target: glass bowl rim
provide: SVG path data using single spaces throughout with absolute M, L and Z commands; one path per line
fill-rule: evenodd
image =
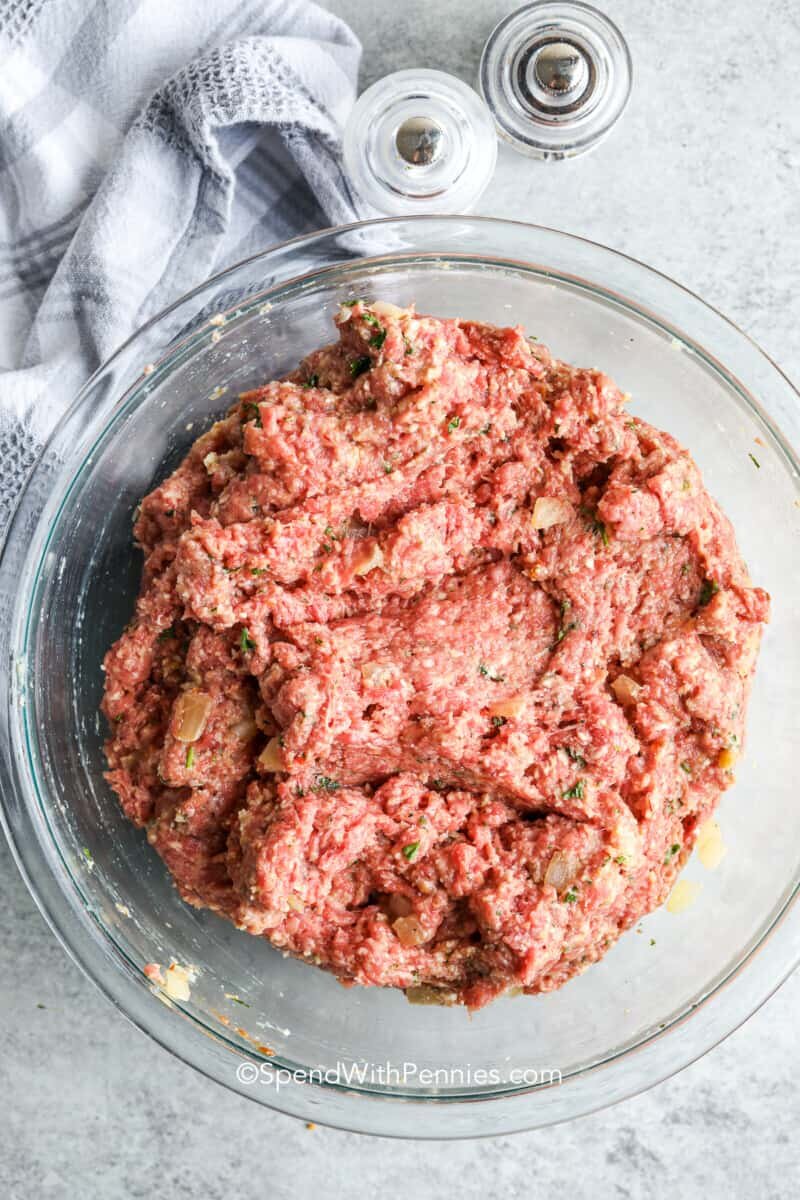
M 151 1008 L 173 1017 L 172 1028 L 155 1019 L 155 1013 L 135 1002 L 129 983 L 141 985 L 147 983 L 105 926 L 91 916 L 77 882 L 64 861 L 57 841 L 50 831 L 39 796 L 41 814 L 53 842 L 49 857 L 38 837 L 27 842 L 15 835 L 15 826 L 21 818 L 33 819 L 29 802 L 33 797 L 25 795 L 25 803 L 15 812 L 16 761 L 5 761 L 12 744 L 6 735 L 0 780 L 0 815 L 15 860 L 37 905 L 62 945 L 85 973 L 134 1024 L 178 1057 L 225 1086 L 293 1115 L 309 1116 L 309 1105 L 302 1100 L 292 1106 L 232 1082 L 231 1072 L 213 1071 L 198 1048 L 196 1054 L 187 1049 L 188 1039 L 181 1039 L 174 1016 L 158 1005 L 153 1006 L 148 987 L 146 993 Z M 291 253 L 293 247 L 312 250 L 348 233 L 375 226 L 409 226 L 412 229 L 429 223 L 441 227 L 467 222 L 481 227 L 502 227 L 520 235 L 555 238 L 560 247 L 574 245 L 588 248 L 591 253 L 625 262 L 644 279 L 655 279 L 712 315 L 731 334 L 745 342 L 750 356 L 757 355 L 774 373 L 797 402 L 799 395 L 786 374 L 747 333 L 745 333 L 715 308 L 662 272 L 637 259 L 583 237 L 520 221 L 509 221 L 502 218 L 436 214 L 362 221 L 300 235 L 243 259 L 205 280 L 144 323 L 90 376 L 48 439 L 17 502 L 0 552 L 0 575 L 8 570 L 8 553 L 33 481 L 48 451 L 58 441 L 58 432 L 78 413 L 93 393 L 94 388 L 129 350 L 163 325 L 174 313 L 204 294 L 212 298 L 221 283 L 253 264 L 267 262 Z M 249 312 L 256 303 L 304 280 L 343 270 L 354 264 L 395 261 L 397 258 L 481 261 L 494 268 L 512 266 L 535 269 L 621 305 L 664 330 L 678 335 L 685 345 L 699 354 L 715 370 L 736 388 L 773 435 L 788 462 L 797 471 L 798 467 L 790 441 L 784 435 L 771 414 L 766 413 L 749 390 L 719 361 L 670 322 L 666 322 L 637 299 L 632 300 L 579 275 L 565 275 L 525 259 L 459 253 L 457 250 L 419 252 L 418 248 L 403 246 L 403 253 L 391 251 L 377 255 L 316 264 L 312 270 L 295 275 L 289 273 L 238 307 Z M 635 1053 L 663 1044 L 669 1035 L 686 1025 L 687 1017 L 706 1007 L 731 983 L 738 978 L 757 953 L 772 943 L 772 956 L 775 956 L 773 932 L 785 923 L 799 889 L 796 887 L 779 910 L 773 912 L 773 920 L 762 930 L 741 959 L 691 1009 L 678 1015 L 663 1028 L 564 1077 L 564 1085 L 595 1076 L 601 1068 L 622 1068 Z M 710 1040 L 706 1036 L 685 1055 L 666 1067 L 663 1062 L 654 1075 L 638 1079 L 634 1086 L 618 1088 L 610 1097 L 595 1098 L 588 1104 L 585 1101 L 571 1113 L 531 1121 L 520 1117 L 519 1110 L 511 1120 L 486 1135 L 570 1119 L 643 1090 L 686 1066 L 710 1049 L 746 1020 L 780 985 L 797 963 L 786 958 L 777 964 L 766 991 L 759 987 L 757 998 L 721 1030 L 715 1029 Z M 439 1096 L 360 1088 L 357 1090 L 328 1083 L 305 1085 L 322 1090 L 326 1098 L 338 1090 L 351 1103 L 353 1097 L 361 1104 L 365 1098 L 378 1098 L 391 1102 L 383 1107 L 391 1123 L 390 1109 L 398 1101 L 418 1111 L 422 1120 L 429 1121 L 432 1108 L 452 1112 L 453 1106 L 484 1108 L 490 1101 L 495 1104 L 541 1097 L 554 1085 L 546 1084 L 503 1086 L 495 1091 L 484 1090 Z M 36 514 L 36 534 L 50 518 L 29 586 L 19 588 L 30 600 L 40 575 L 48 544 L 62 507 L 82 473 L 91 450 L 74 455 L 68 462 L 70 477 L 65 487 L 61 487 L 63 474 Z M 136 395 L 142 384 L 141 376 L 116 398 L 97 407 L 102 416 L 94 415 L 95 438 L 102 438 Z M 112 966 L 116 988 L 97 959 L 90 964 L 90 943 L 103 937 L 113 945 L 100 948 L 106 963 Z M 176 342 L 172 341 L 164 355 L 164 365 L 168 366 L 192 340 L 197 330 L 193 330 Z M 373 1128 L 353 1118 L 334 1118 L 330 1123 L 353 1129 L 392 1134 L 391 1128 Z M 475 1136 L 474 1131 L 465 1133 L 417 1130 L 413 1136 Z M 35 884 L 30 862 L 40 853 L 38 865 L 50 874 Z M 83 912 L 76 909 L 74 898 L 64 888 L 62 878 L 65 873 L 82 902 Z M 211 1036 L 212 1031 L 186 1011 L 182 1015 L 198 1027 L 197 1031 Z M 7 728 L 18 714 L 9 712 L 10 704 L 4 705 L 0 716 Z M 34 536 L 25 557 L 25 568 L 31 568 L 37 543 Z M 238 1043 L 226 1042 L 244 1060 L 249 1055 Z M 39 794 L 39 781 L 35 767 L 30 763 L 34 790 Z M 23 647 L 27 641 L 27 629 L 32 610 L 28 606 L 24 626 Z M 49 504 L 54 492 L 61 494 L 54 513 Z M 14 682 L 6 689 L 9 702 L 13 700 Z M 793 925 L 800 926 L 798 907 L 793 914 Z M 314 1113 L 315 1119 L 325 1122 L 326 1116 Z M 62 923 L 56 915 L 62 909 L 65 915 Z M 73 919 L 68 930 L 65 927 L 70 914 Z M 85 926 L 87 921 L 93 921 L 93 930 Z M 404 1130 L 396 1136 L 409 1136 Z

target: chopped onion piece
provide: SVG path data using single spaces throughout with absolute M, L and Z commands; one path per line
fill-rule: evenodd
M 399 317 L 407 314 L 408 310 L 386 301 L 382 301 L 378 300 L 373 302 L 369 307 L 373 313 L 379 316 L 390 317 Z
M 699 859 L 702 865 L 708 870 L 715 870 L 727 853 L 727 848 L 723 842 L 720 826 L 715 820 L 709 819 L 698 830 L 696 845 Z
M 456 996 L 453 992 L 426 984 L 408 987 L 405 992 L 408 1002 L 415 1005 L 427 1005 L 450 1006 L 456 1003 Z
M 191 975 L 190 970 L 174 962 L 167 969 L 164 987 L 165 993 L 173 1000 L 187 1002 L 191 997 L 190 985 Z
M 197 689 L 191 688 L 183 692 L 176 701 L 173 719 L 174 736 L 179 741 L 186 743 L 195 742 L 201 737 L 214 703 L 209 695 Z
M 383 553 L 377 542 L 373 540 L 369 543 L 365 542 L 356 553 L 353 562 L 353 575 L 362 576 L 383 564 Z
M 632 704 L 637 702 L 642 690 L 642 686 L 630 677 L 621 673 L 612 683 L 611 686 L 617 700 L 623 704 Z
M 279 738 L 276 736 L 270 739 L 258 759 L 258 766 L 262 771 L 271 772 L 283 771 L 285 768 Z
M 295 894 L 289 894 L 287 898 L 287 906 L 293 911 L 299 913 L 304 911 L 304 904 Z
M 531 521 L 532 526 L 536 529 L 546 529 L 566 522 L 573 516 L 573 507 L 569 502 L 561 499 L 548 497 L 540 497 L 535 501 Z
M 685 879 L 678 879 L 667 901 L 666 907 L 669 912 L 675 914 L 682 912 L 689 908 L 694 902 L 701 889 L 701 884 Z
M 560 891 L 572 881 L 576 872 L 576 864 L 573 857 L 557 849 L 551 857 L 544 875 L 544 883 L 549 885 Z
M 414 947 L 423 944 L 427 938 L 420 923 L 416 917 L 410 916 L 400 917 L 394 921 L 392 927 L 401 944 L 405 947 Z

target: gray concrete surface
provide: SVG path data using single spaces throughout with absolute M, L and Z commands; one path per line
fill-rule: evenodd
M 155 1195 L 218 1198 L 334 1196 L 492 1197 L 629 1197 L 788 1200 L 800 1191 L 797 1010 L 800 1005 L 800 977 L 795 976 L 746 1025 L 698 1063 L 648 1093 L 594 1116 L 542 1133 L 457 1144 L 390 1142 L 319 1129 L 267 1112 L 194 1074 L 129 1026 L 67 960 L 34 908 L 3 845 L 0 854 L 2 1052 L 0 1056 L 0 1194 L 16 1200 L 71 1198 L 117 1200 Z M 644 259 L 698 291 L 754 335 L 794 379 L 800 379 L 798 168 L 800 164 L 800 104 L 795 81 L 800 53 L 800 10 L 788 0 L 760 3 L 749 0 L 608 0 L 606 7 L 631 40 L 637 87 L 629 110 L 613 137 L 590 157 L 569 164 L 538 166 L 502 149 L 497 174 L 478 211 L 526 219 L 584 234 Z M 364 40 L 364 84 L 400 66 L 434 65 L 473 80 L 482 43 L 493 22 L 513 6 L 493 0 L 410 0 L 385 6 L 361 0 L 336 0 L 328 5 L 347 19 Z

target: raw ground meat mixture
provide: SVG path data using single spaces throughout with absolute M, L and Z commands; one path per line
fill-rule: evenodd
M 558 361 L 520 330 L 424 316 L 386 304 L 357 301 L 340 307 L 338 342 L 312 353 L 291 376 L 246 393 L 192 448 L 179 468 L 143 501 L 134 529 L 146 561 L 134 618 L 105 659 L 108 777 L 125 811 L 163 858 L 183 898 L 352 983 L 405 988 L 410 998 L 480 1007 L 502 992 L 552 990 L 602 956 L 624 930 L 664 901 L 724 788 L 742 745 L 746 702 L 769 597 L 751 584 L 728 521 L 710 497 L 690 456 L 673 438 L 638 419 L 607 376 Z

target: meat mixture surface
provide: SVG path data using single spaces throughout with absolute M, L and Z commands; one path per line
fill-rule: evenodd
M 706 490 L 691 455 L 669 435 L 637 418 L 608 376 L 558 361 L 520 330 L 419 315 L 413 309 L 356 301 L 338 310 L 338 341 L 309 355 L 294 374 L 242 395 L 227 416 L 198 439 L 179 468 L 143 500 L 134 531 L 146 559 L 135 616 L 105 659 L 108 778 L 130 820 L 143 827 L 185 899 L 352 983 L 404 988 L 411 998 L 480 1007 L 502 992 L 552 990 L 602 956 L 624 930 L 664 901 L 722 791 L 731 784 L 768 595 L 752 586 L 728 521 Z

